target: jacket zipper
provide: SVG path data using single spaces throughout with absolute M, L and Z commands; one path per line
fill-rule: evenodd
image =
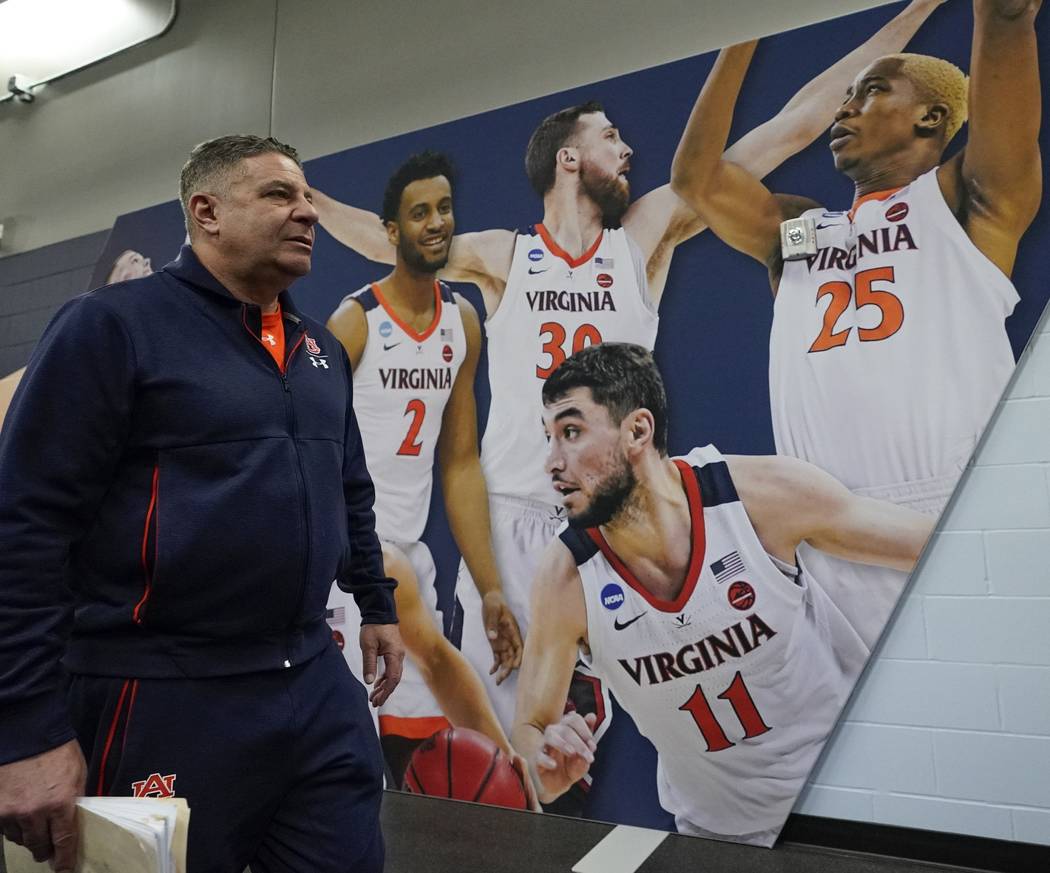
M 294 406 L 291 387 L 287 373 L 293 358 L 305 338 L 305 329 L 300 332 L 298 339 L 285 356 L 284 367 L 280 366 L 262 345 L 259 339 L 247 324 L 247 305 L 242 303 L 242 325 L 277 370 L 286 399 L 286 412 L 288 426 L 297 460 L 296 469 L 302 519 L 301 550 L 303 562 L 298 591 L 294 606 L 296 616 L 300 612 L 306 584 L 306 579 L 310 561 L 310 551 L 309 534 L 310 517 L 306 494 L 305 477 L 301 455 L 296 437 L 297 430 Z M 286 657 L 282 665 L 287 668 L 292 666 L 291 653 L 286 647 Z M 296 322 L 297 328 L 301 328 L 301 321 L 293 315 L 288 314 Z

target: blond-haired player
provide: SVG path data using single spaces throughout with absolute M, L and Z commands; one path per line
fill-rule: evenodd
M 1015 366 L 1004 323 L 1019 298 L 1010 280 L 1019 242 L 1041 200 L 1040 91 L 1034 21 L 1042 0 L 976 0 L 970 80 L 946 60 L 894 53 L 867 65 L 848 88 L 829 133 L 834 166 L 853 181 L 856 195 L 850 209 L 831 212 L 806 199 L 771 194 L 751 172 L 721 157 L 737 97 L 754 45 L 725 49 L 697 102 L 672 167 L 672 186 L 728 244 L 766 265 L 775 296 L 770 348 L 770 394 L 777 451 L 812 461 L 858 493 L 885 498 L 936 515 L 942 510 Z M 905 574 L 857 568 L 804 549 L 802 558 L 870 646 L 874 644 L 906 580 Z M 947 161 L 944 149 L 968 117 L 967 145 Z

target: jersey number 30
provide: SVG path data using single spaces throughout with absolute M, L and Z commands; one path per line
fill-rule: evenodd
M 561 323 L 552 321 L 543 323 L 540 328 L 540 337 L 548 336 L 547 340 L 543 342 L 541 352 L 546 354 L 551 358 L 547 367 L 536 366 L 536 377 L 545 381 L 566 358 L 569 354 L 565 351 L 567 335 L 565 327 Z M 602 339 L 599 331 L 594 325 L 587 323 L 578 326 L 573 335 L 571 345 L 571 353 L 576 353 L 587 346 L 600 343 Z
M 772 729 L 763 721 L 739 670 L 725 691 L 718 695 L 718 699 L 727 701 L 744 730 L 743 739 L 750 739 L 761 735 Z M 713 752 L 722 751 L 736 745 L 728 739 L 701 687 L 697 685 L 692 695 L 678 710 L 689 712 L 707 745 L 706 751 Z
M 902 326 L 904 319 L 904 310 L 900 299 L 889 291 L 872 289 L 873 281 L 894 282 L 894 267 L 880 267 L 861 271 L 855 275 L 855 291 L 846 281 L 833 281 L 822 284 L 817 291 L 816 302 L 829 295 L 831 300 L 825 313 L 821 330 L 808 351 L 819 352 L 846 345 L 853 326 L 847 327 L 843 330 L 835 331 L 835 326 L 839 318 L 848 308 L 852 297 L 857 309 L 867 305 L 873 305 L 881 311 L 880 323 L 872 328 L 858 328 L 858 337 L 861 342 L 867 342 L 884 340 L 896 333 Z

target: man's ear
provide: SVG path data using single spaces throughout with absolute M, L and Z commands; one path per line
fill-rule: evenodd
M 219 218 L 217 212 L 218 199 L 213 195 L 202 192 L 198 192 L 191 195 L 187 207 L 191 225 L 197 228 L 201 233 L 212 236 L 219 235 Z

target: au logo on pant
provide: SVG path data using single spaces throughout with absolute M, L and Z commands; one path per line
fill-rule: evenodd
M 164 775 L 157 773 L 152 773 L 146 779 L 132 783 L 133 796 L 137 798 L 151 797 L 162 798 L 173 797 L 176 774 Z

